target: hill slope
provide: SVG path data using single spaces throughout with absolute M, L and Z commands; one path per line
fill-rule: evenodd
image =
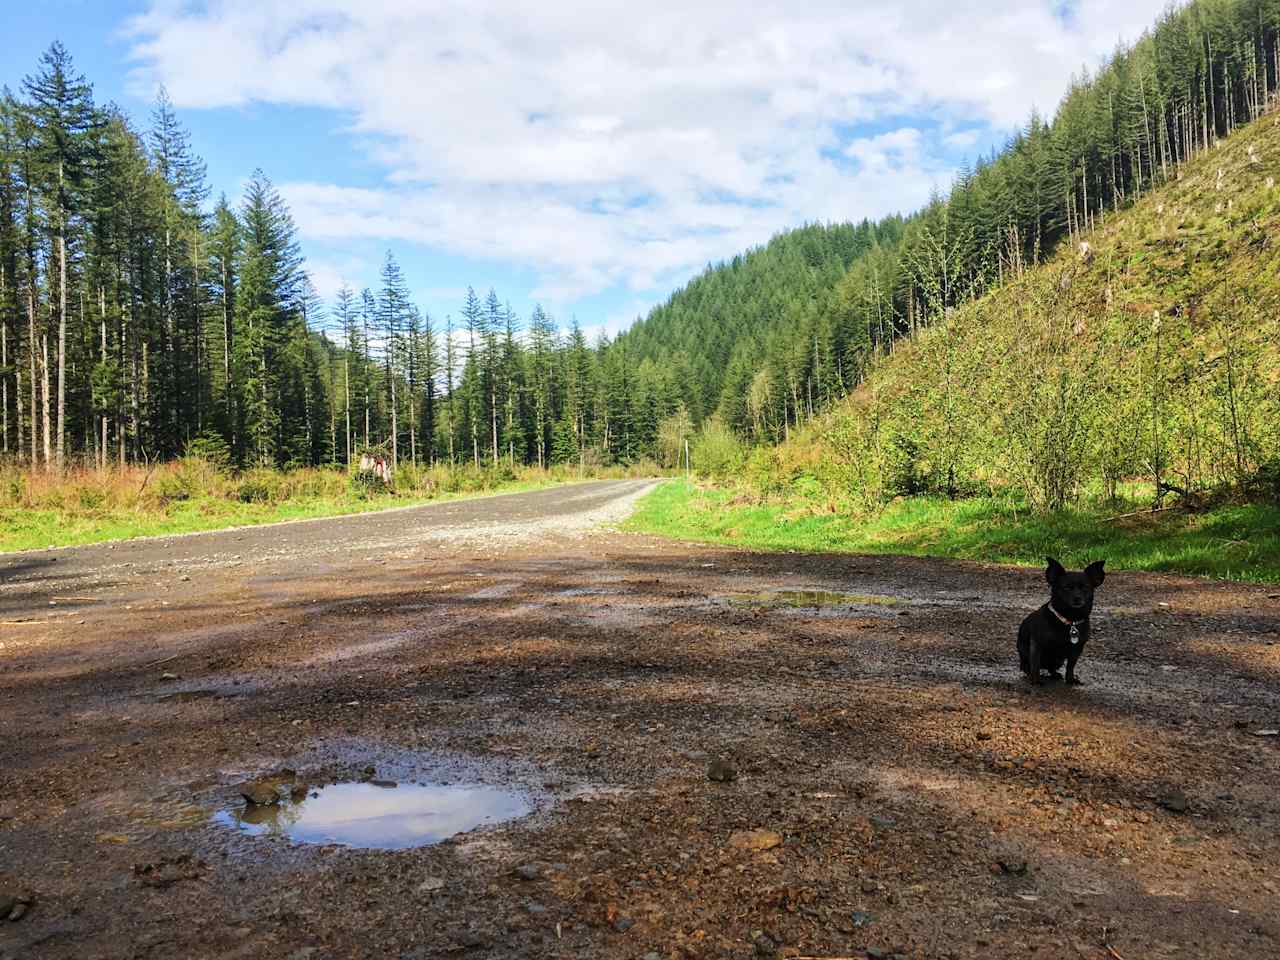
M 1055 257 L 896 346 L 892 354 L 877 361 L 856 393 L 790 444 L 764 455 L 756 475 L 774 485 L 809 473 L 832 493 L 850 493 L 869 506 L 899 495 L 929 492 L 956 494 L 1015 489 L 1036 505 L 1059 507 L 1093 484 L 1112 496 L 1127 479 L 1144 478 L 1157 498 L 1171 490 L 1192 492 L 1247 481 L 1280 459 L 1280 120 L 1273 112 L 1241 130 L 1185 167 L 1179 177 L 1120 213 L 1111 214 L 1074 249 L 1061 249 Z
M 778 234 L 767 244 L 708 268 L 617 338 L 634 361 L 650 359 L 663 366 L 673 365 L 685 371 L 686 400 L 695 421 L 716 412 L 734 368 L 740 374 L 763 355 L 765 346 L 779 338 L 794 339 L 802 346 L 816 329 L 825 344 L 842 353 L 858 347 L 866 331 L 843 322 L 848 316 L 836 307 L 836 286 L 853 262 L 878 243 L 893 243 L 901 229 L 901 219 L 889 218 L 878 224 L 813 224 Z

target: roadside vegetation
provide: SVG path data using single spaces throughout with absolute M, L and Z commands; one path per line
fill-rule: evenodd
M 1048 554 L 1079 568 L 1091 560 L 1106 559 L 1110 570 L 1144 570 L 1257 582 L 1280 582 L 1280 505 L 1260 503 L 1225 503 L 1197 512 L 1170 510 L 1154 513 L 1143 510 L 1121 517 L 1133 503 L 1084 501 L 1046 515 L 1014 499 L 982 497 L 953 500 L 935 496 L 903 498 L 870 515 L 821 496 L 764 497 L 742 484 L 678 480 L 665 483 L 643 500 L 625 528 L 637 532 L 772 551 L 835 552 L 937 556 L 997 563 L 1041 565 Z
M 503 465 L 478 469 L 472 466 L 400 467 L 389 487 L 372 475 L 331 468 L 259 469 L 237 472 L 209 459 L 192 456 L 152 467 L 134 466 L 104 470 L 84 468 L 60 474 L 0 466 L 0 552 L 78 545 L 143 536 L 168 535 L 231 527 L 375 511 L 441 500 L 536 489 L 582 479 L 653 475 L 653 464 L 636 464 L 630 469 L 568 466 L 545 469 Z
M 632 524 L 635 529 L 770 549 L 894 552 L 1037 564 L 1049 553 L 1076 564 L 1104 556 L 1114 568 L 1157 570 L 1256 581 L 1280 581 L 1280 268 L 1275 239 L 1280 233 L 1280 118 L 1273 113 L 1238 131 L 1131 207 L 1105 215 L 1076 247 L 1064 248 L 1040 266 L 1019 271 L 987 295 L 938 312 L 938 320 L 903 337 L 871 361 L 864 380 L 848 398 L 796 430 L 782 444 L 750 446 L 716 418 L 704 422 L 692 438 L 692 468 L 701 483 L 669 484 L 649 498 Z

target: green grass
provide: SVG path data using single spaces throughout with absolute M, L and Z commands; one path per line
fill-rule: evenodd
M 436 502 L 532 490 L 554 485 L 559 481 L 549 476 L 543 478 L 514 480 L 483 490 L 410 496 L 383 495 L 360 498 L 352 494 L 321 496 L 306 496 L 274 503 L 245 503 L 213 495 L 200 495 L 157 507 L 153 504 L 76 510 L 61 508 L 10 509 L 0 512 L 0 553 L 80 545 L 150 536 L 163 536 L 238 527 L 372 512 Z
M 1005 500 L 984 498 L 958 501 L 921 497 L 899 500 L 874 516 L 857 516 L 800 502 L 759 501 L 729 487 L 703 488 L 684 480 L 667 482 L 644 499 L 625 526 L 632 531 L 767 550 L 939 556 L 1002 563 L 1040 565 L 1049 554 L 1077 569 L 1092 560 L 1106 559 L 1109 570 L 1149 570 L 1255 582 L 1280 582 L 1280 507 L 1260 504 L 1223 506 L 1195 515 L 1169 512 L 1104 523 L 1104 513 L 1070 509 L 1049 515 L 1034 514 Z

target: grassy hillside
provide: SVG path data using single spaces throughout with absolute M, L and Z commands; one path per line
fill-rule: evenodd
M 719 488 L 669 485 L 649 500 L 633 523 L 637 529 L 766 548 L 918 553 L 1036 564 L 1053 552 L 1073 563 L 1107 555 L 1115 566 L 1267 581 L 1280 580 L 1280 120 L 1274 113 L 1241 130 L 1183 169 L 1180 177 L 1103 220 L 1097 229 L 983 298 L 960 307 L 877 359 L 855 394 L 780 447 L 762 448 L 724 472 Z
M 1033 506 L 1058 508 L 1094 491 L 1118 499 L 1127 480 L 1144 479 L 1151 500 L 1173 488 L 1194 495 L 1254 481 L 1274 485 L 1280 445 L 1280 118 L 1273 113 L 1244 128 L 1185 168 L 1178 179 L 1108 217 L 1078 245 L 1065 245 L 1054 258 L 921 332 L 878 361 L 856 394 L 790 444 L 760 456 L 753 476 L 774 493 L 815 482 L 824 493 L 875 506 L 900 495 L 1017 493 Z

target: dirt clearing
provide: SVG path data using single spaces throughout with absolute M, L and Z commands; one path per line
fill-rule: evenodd
M 1078 669 L 1085 687 L 1030 689 L 1018 675 L 1014 631 L 1045 593 L 1040 571 L 912 559 L 753 554 L 609 533 L 597 525 L 621 517 L 648 485 L 618 481 L 355 518 L 0 558 L 0 910 L 0 957 L 1024 957 L 1280 957 L 1280 737 L 1280 596 L 1276 589 L 1113 572 L 1099 592 L 1094 636 Z M 474 788 L 519 797 L 518 814 L 429 846 L 384 850 L 295 841 L 284 831 L 241 829 L 245 786 L 285 772 L 305 789 L 348 783 Z

